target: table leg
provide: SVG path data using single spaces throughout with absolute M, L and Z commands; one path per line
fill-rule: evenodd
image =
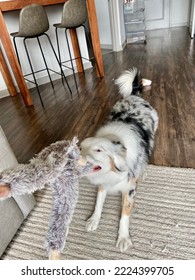
M 100 44 L 99 33 L 98 28 L 98 24 L 97 20 L 95 4 L 94 0 L 87 0 L 86 3 L 87 3 L 88 17 L 91 35 L 93 50 L 99 69 L 99 71 L 96 69 L 97 76 L 100 77 L 104 77 L 104 70 L 102 56 Z M 73 29 L 70 30 L 71 39 L 74 51 L 75 58 L 76 57 L 78 57 L 80 55 L 80 51 L 77 38 L 76 31 Z M 83 72 L 83 68 L 81 60 L 78 59 L 76 60 L 78 72 Z
M 75 58 L 79 57 L 77 58 L 81 57 L 79 45 L 77 36 L 76 29 L 69 29 L 73 48 L 75 57 Z M 76 63 L 78 72 L 80 73 L 84 72 L 82 61 L 82 59 L 76 59 Z
M 0 11 L 0 27 L 1 25 L 0 32 L 0 38 L 5 51 L 10 64 L 12 70 L 19 88 L 24 102 L 26 106 L 31 106 L 32 104 L 32 99 L 30 95 L 29 91 L 26 84 L 20 67 L 14 50 L 12 44 L 9 33 L 8 32 L 1 10 Z
M 11 96 L 16 96 L 17 94 L 12 77 L 10 73 L 4 57 L 2 52 L 0 48 L 0 70 L 2 74 L 3 78 L 5 82 L 9 92 Z
M 98 23 L 97 18 L 95 4 L 94 0 L 87 0 L 86 3 L 87 3 L 88 17 L 91 34 L 93 49 L 96 60 L 100 71 L 100 76 L 98 71 L 96 71 L 96 72 L 98 76 L 104 77 L 104 68 L 103 63 L 101 50 L 100 43 L 98 27 Z

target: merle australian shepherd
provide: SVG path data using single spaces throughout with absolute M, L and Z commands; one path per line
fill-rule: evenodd
M 107 124 L 99 128 L 94 137 L 87 138 L 81 144 L 81 153 L 87 160 L 93 164 L 93 171 L 87 177 L 91 184 L 97 187 L 98 191 L 95 209 L 91 217 L 87 220 L 86 227 L 87 231 L 92 231 L 97 228 L 100 220 L 104 202 L 107 194 L 120 192 L 122 195 L 122 211 L 119 225 L 118 238 L 116 244 L 122 252 L 128 249 L 131 244 L 131 239 L 129 233 L 129 218 L 132 210 L 136 188 L 136 184 L 140 177 L 143 173 L 147 166 L 149 158 L 153 150 L 155 133 L 158 125 L 158 117 L 157 113 L 148 102 L 139 96 L 141 85 L 139 79 L 139 74 L 137 68 L 133 68 L 120 75 L 115 82 L 123 98 L 116 103 L 111 112 Z

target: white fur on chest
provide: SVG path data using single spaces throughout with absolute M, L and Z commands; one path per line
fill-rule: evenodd
M 124 192 L 129 190 L 130 186 L 128 178 L 128 172 L 122 172 L 116 173 L 111 171 L 105 174 L 100 175 L 96 174 L 89 176 L 87 176 L 87 178 L 90 182 L 92 184 L 95 186 L 101 186 L 109 193 L 113 193 Z

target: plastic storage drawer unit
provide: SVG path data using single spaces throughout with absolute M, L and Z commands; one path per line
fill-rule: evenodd
M 126 35 L 127 43 L 129 43 L 146 42 L 145 29 L 145 17 L 144 12 L 145 8 L 144 5 L 144 1 L 138 0 L 124 0 L 124 19 Z

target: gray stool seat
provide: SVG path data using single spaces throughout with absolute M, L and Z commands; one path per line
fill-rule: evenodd
M 17 57 L 20 65 L 21 66 L 17 47 L 16 42 L 16 38 L 23 38 L 23 42 L 28 60 L 31 69 L 31 73 L 24 75 L 24 78 L 28 81 L 32 83 L 36 86 L 42 106 L 44 107 L 42 99 L 37 81 L 35 74 L 42 71 L 47 71 L 50 82 L 54 89 L 54 86 L 51 78 L 50 71 L 54 72 L 64 78 L 68 87 L 71 96 L 72 98 L 72 92 L 69 85 L 67 80 L 64 74 L 60 63 L 57 55 L 52 44 L 47 32 L 49 28 L 49 23 L 47 15 L 44 9 L 41 5 L 36 4 L 32 4 L 24 7 L 20 12 L 19 19 L 19 31 L 10 34 L 13 38 L 14 45 L 16 52 Z M 32 62 L 31 61 L 28 49 L 26 42 L 27 39 L 31 39 L 36 37 L 41 53 L 45 66 L 45 68 L 40 70 L 34 71 Z M 47 63 L 42 46 L 41 47 L 41 42 L 39 37 L 43 36 L 43 35 L 47 37 L 50 46 L 56 59 L 60 69 L 60 73 L 57 72 L 49 68 L 48 67 Z M 28 75 L 32 75 L 34 81 L 27 79 Z
M 80 56 L 82 57 L 77 57 L 73 59 L 71 53 L 67 32 L 68 29 L 75 29 L 82 26 L 84 29 L 87 41 L 91 49 L 92 50 L 93 50 L 92 43 L 91 45 L 91 40 L 88 35 L 86 31 L 85 25 L 84 25 L 87 20 L 87 13 L 86 0 L 68 0 L 63 6 L 61 21 L 60 23 L 57 23 L 53 25 L 55 28 L 57 44 L 59 58 L 61 65 L 65 67 L 70 68 L 73 72 L 74 77 L 77 90 L 78 90 L 78 86 L 77 84 L 75 72 L 73 64 L 73 60 L 80 59 L 91 60 Z M 68 49 L 69 53 L 70 60 L 62 61 L 61 59 L 61 55 L 59 43 L 58 33 L 58 29 L 64 29 L 65 31 L 65 35 Z M 94 57 L 95 63 L 100 76 L 101 78 L 101 75 L 95 56 Z M 70 61 L 71 63 L 71 68 L 65 65 L 65 63 Z
M 62 16 L 61 22 L 57 24 L 54 24 L 54 27 L 61 28 L 76 28 L 82 25 L 86 22 L 87 18 L 87 12 L 86 5 L 84 0 L 70 0 L 66 2 L 63 7 Z
M 42 35 L 43 33 L 48 31 L 49 27 L 49 23 L 47 15 L 43 7 L 37 4 L 33 4 L 23 8 L 20 13 L 19 24 L 19 31 L 14 33 L 11 33 L 12 36 L 17 37 L 36 37 Z

